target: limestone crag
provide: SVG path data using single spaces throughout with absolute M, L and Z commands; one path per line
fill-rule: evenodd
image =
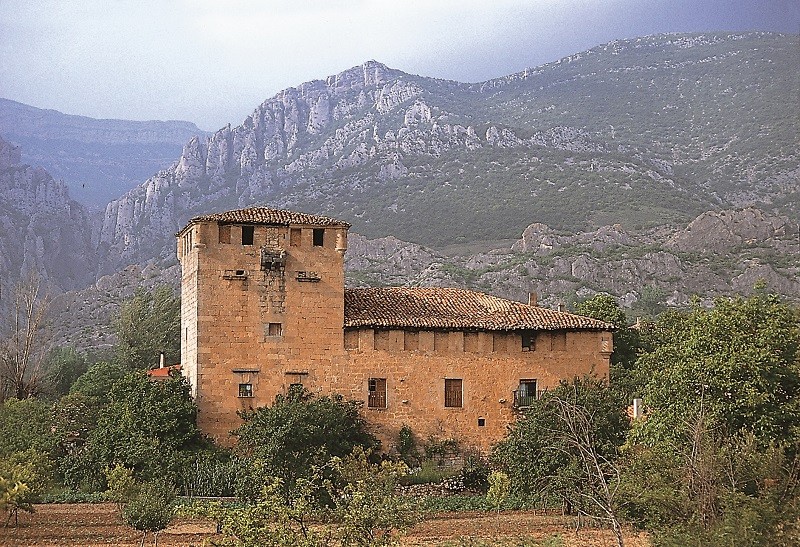
M 35 168 L 21 163 L 21 152 L 19 148 L 0 138 L 0 278 L 5 289 L 9 289 L 31 271 L 37 272 L 54 290 L 67 290 L 85 287 L 94 280 L 95 258 L 88 217 L 82 206 L 70 199 L 69 192 L 64 184 L 55 180 L 42 168 Z

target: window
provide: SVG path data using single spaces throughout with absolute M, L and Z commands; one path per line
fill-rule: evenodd
M 278 337 L 282 335 L 282 323 L 268 323 L 268 336 L 274 337 Z
M 320 247 L 324 246 L 324 238 L 325 228 L 313 228 L 313 246 Z
M 386 408 L 387 404 L 386 389 L 386 378 L 370 378 L 368 381 L 368 408 Z
M 520 380 L 518 388 L 514 394 L 514 406 L 518 408 L 521 407 L 529 407 L 537 398 L 537 380 L 533 379 L 525 379 Z
M 535 341 L 536 335 L 535 331 L 527 330 L 522 332 L 521 336 L 522 342 L 522 351 L 535 351 Z
M 453 407 L 458 408 L 462 407 L 462 379 L 445 379 L 445 407 Z
M 302 229 L 298 228 L 290 228 L 290 246 L 300 246 L 302 238 Z
M 230 244 L 231 236 L 231 225 L 219 225 L 219 243 L 226 244 Z
M 254 244 L 254 226 L 242 226 L 241 231 L 242 229 L 242 245 L 246 245 L 248 246 Z
M 253 387 L 251 383 L 239 383 L 239 398 L 253 398 Z

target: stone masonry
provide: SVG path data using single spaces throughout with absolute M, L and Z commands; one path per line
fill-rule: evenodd
M 182 266 L 182 371 L 192 385 L 199 411 L 198 424 L 203 432 L 223 443 L 233 442 L 228 433 L 242 422 L 236 412 L 271 404 L 278 393 L 285 393 L 296 383 L 317 394 L 337 394 L 364 402 L 364 414 L 387 449 L 391 447 L 401 426 L 407 424 L 422 438 L 457 439 L 464 445 L 485 449 L 500 440 L 522 406 L 563 379 L 592 374 L 607 378 L 612 347 L 610 325 L 591 319 L 457 289 L 344 289 L 344 258 L 349 224 L 329 218 L 259 207 L 194 218 L 178 235 L 178 256 Z

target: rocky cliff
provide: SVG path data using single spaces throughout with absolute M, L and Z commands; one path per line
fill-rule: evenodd
M 45 169 L 22 164 L 20 148 L 0 138 L 0 274 L 4 293 L 9 294 L 16 282 L 32 270 L 37 272 L 56 290 L 71 290 L 85 287 L 94 281 L 96 264 L 89 220 L 83 207 L 71 199 L 65 185 L 53 179 Z
M 334 76 L 290 88 L 265 101 L 240 125 L 187 141 L 178 161 L 107 207 L 100 237 L 100 274 L 152 258 L 171 260 L 174 232 L 193 214 L 260 203 L 338 216 L 352 222 L 355 230 L 370 238 L 392 236 L 430 246 L 515 237 L 533 220 L 560 230 L 589 232 L 617 222 L 627 230 L 685 223 L 704 211 L 749 206 L 785 214 L 795 212 L 800 178 L 800 156 L 797 127 L 800 105 L 779 100 L 798 85 L 790 64 L 795 46 L 792 37 L 762 33 L 658 36 L 610 43 L 538 68 L 480 84 L 463 84 L 406 74 L 372 61 Z
M 22 147 L 21 160 L 29 164 L 44 167 L 53 177 L 64 181 L 75 199 L 91 206 L 104 206 L 111 200 L 117 198 L 161 169 L 169 167 L 180 153 L 183 144 L 193 136 L 206 134 L 192 123 L 181 121 L 139 121 L 96 119 L 37 108 L 10 100 L 0 98 L 0 136 Z

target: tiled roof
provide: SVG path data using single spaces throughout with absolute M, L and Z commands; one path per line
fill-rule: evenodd
M 152 378 L 168 378 L 173 370 L 177 371 L 181 371 L 181 365 L 179 364 L 169 366 L 156 368 L 147 371 L 147 375 Z
M 301 224 L 320 226 L 333 226 L 349 228 L 351 224 L 328 217 L 286 210 L 273 209 L 265 207 L 250 207 L 252 208 L 241 209 L 195 217 L 190 220 L 189 224 L 200 222 L 241 223 L 285 226 Z
M 546 330 L 613 330 L 613 325 L 586 317 L 525 304 L 477 292 L 454 288 L 414 288 L 392 287 L 385 288 L 345 289 L 345 327 L 366 327 L 442 329 L 512 330 L 523 329 Z

